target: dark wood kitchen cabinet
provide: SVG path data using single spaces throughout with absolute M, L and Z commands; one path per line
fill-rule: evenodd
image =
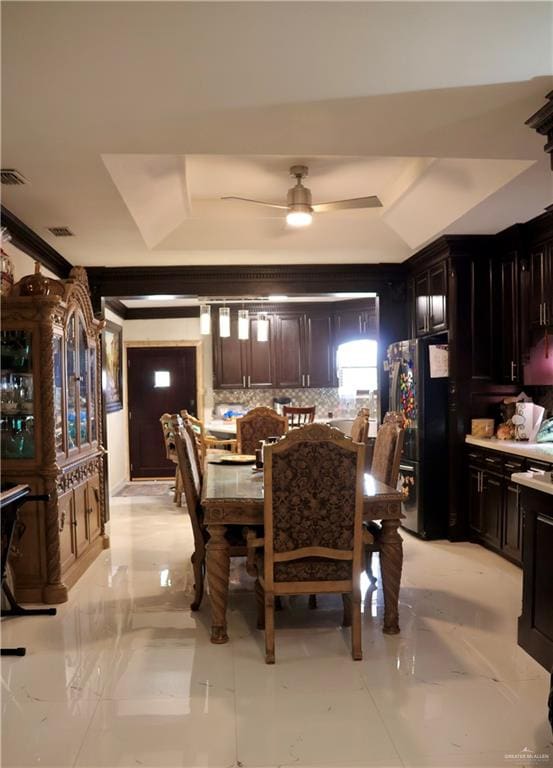
M 528 296 L 529 320 L 531 327 L 540 327 L 553 326 L 553 240 L 542 244 L 531 249 L 528 260 L 529 278 Z
M 273 318 L 269 317 L 269 338 L 267 342 L 257 342 L 257 318 L 250 318 L 249 340 L 238 340 L 238 322 L 231 312 L 231 322 L 230 337 L 223 337 L 219 335 L 218 323 L 214 323 L 213 336 L 214 387 L 221 389 L 262 388 L 275 386 L 275 378 L 273 344 L 274 326 Z
M 472 344 L 471 365 L 471 375 L 473 380 L 493 380 L 494 374 L 493 352 L 494 348 L 493 307 L 492 256 L 479 253 L 470 261 L 470 308 L 471 326 L 470 331 Z
M 522 612 L 518 622 L 518 644 L 549 671 L 553 666 L 553 576 L 553 559 L 550 555 L 553 551 L 553 496 L 522 486 L 521 491 L 521 506 L 524 525 L 523 562 L 523 583 Z
M 315 311 L 311 313 L 281 313 L 275 318 L 276 324 L 275 342 L 276 350 L 276 387 L 307 387 L 316 388 L 336 386 L 333 357 L 334 353 L 332 317 L 329 313 Z
M 336 346 L 354 340 L 366 338 L 375 331 L 375 324 L 374 319 L 370 312 L 364 309 L 354 308 L 341 308 L 333 312 L 335 339 Z
M 447 328 L 447 263 L 443 261 L 413 277 L 414 295 L 414 329 L 417 337 L 440 332 Z
M 492 341 L 495 361 L 495 382 L 500 383 L 519 383 L 521 379 L 520 342 L 521 335 L 519 320 L 520 305 L 519 286 L 519 263 L 517 251 L 513 251 L 508 253 L 500 255 L 493 263 L 492 281 L 492 321 L 495 330 Z

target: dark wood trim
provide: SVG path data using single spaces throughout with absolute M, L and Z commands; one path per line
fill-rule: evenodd
M 126 311 L 125 320 L 163 319 L 180 318 L 199 318 L 199 307 L 188 307 L 149 307 L 139 308 L 125 307 Z
M 58 277 L 67 278 L 73 265 L 51 246 L 6 208 L 1 205 L 1 222 L 9 231 L 13 245 L 40 263 Z
M 120 300 L 116 298 L 106 299 L 104 303 L 104 307 L 108 309 L 119 317 L 123 320 L 127 318 L 128 307 L 125 306 Z
M 91 267 L 87 269 L 91 291 L 99 297 L 137 298 L 143 296 L 160 294 L 233 297 L 278 294 L 304 294 L 363 291 L 379 293 L 390 284 L 404 281 L 405 268 L 402 264 L 376 264 L 286 265 L 252 267 L 248 266 L 178 267 Z
M 526 121 L 526 125 L 535 130 L 540 134 L 546 136 L 547 140 L 544 149 L 546 153 L 550 154 L 551 166 L 553 170 L 553 90 L 546 95 L 548 102 L 530 117 Z

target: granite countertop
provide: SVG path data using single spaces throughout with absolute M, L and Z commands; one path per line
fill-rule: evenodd
M 527 472 L 513 473 L 511 476 L 511 480 L 516 483 L 527 487 L 553 496 L 553 482 L 547 472 L 542 475 L 529 471 Z
M 537 460 L 553 462 L 553 443 L 532 443 L 520 441 L 479 438 L 467 435 L 465 439 L 467 444 L 477 446 L 482 448 L 525 457 Z

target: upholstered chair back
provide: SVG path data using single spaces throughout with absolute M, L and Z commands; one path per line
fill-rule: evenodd
M 399 466 L 403 445 L 404 431 L 397 422 L 390 420 L 382 424 L 378 431 L 374 449 L 371 469 L 371 473 L 374 478 L 390 486 L 395 488 L 397 484 L 399 471 Z
M 361 548 L 361 540 L 364 446 L 354 443 L 339 430 L 320 424 L 312 424 L 289 432 L 282 441 L 265 449 L 265 534 L 266 562 L 270 549 L 274 554 L 274 581 L 340 580 L 352 578 L 353 548 Z M 283 554 L 290 556 L 289 560 L 280 561 Z M 350 552 L 350 557 L 342 557 L 340 553 Z
M 162 429 L 164 442 L 166 453 L 166 458 L 171 461 L 177 464 L 177 460 L 175 444 L 175 433 L 182 425 L 182 420 L 178 414 L 174 414 L 164 413 L 160 418 L 160 422 Z
M 180 433 L 175 435 L 175 445 L 179 468 L 181 473 L 187 508 L 194 525 L 194 518 L 196 516 L 198 524 L 201 516 L 201 507 L 200 503 L 201 493 L 201 478 L 196 460 L 194 436 L 191 430 L 184 426 Z
M 251 410 L 246 415 L 236 420 L 238 452 L 244 454 L 254 454 L 259 445 L 260 441 L 265 440 L 272 436 L 283 436 L 287 430 L 287 419 L 276 413 L 273 409 L 266 407 L 259 407 Z

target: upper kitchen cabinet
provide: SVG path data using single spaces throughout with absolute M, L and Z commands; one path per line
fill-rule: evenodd
M 327 387 L 338 386 L 335 377 L 334 352 L 332 328 L 332 317 L 327 313 L 310 313 L 305 316 L 304 337 L 305 387 Z
M 492 295 L 493 317 L 496 327 L 494 348 L 496 381 L 503 384 L 519 383 L 521 379 L 520 350 L 520 340 L 521 336 L 519 319 L 520 313 L 519 274 L 519 262 L 517 250 L 498 255 L 493 265 L 492 284 Z
M 413 279 L 414 301 L 414 332 L 417 337 L 440 332 L 447 328 L 447 263 L 443 261 L 415 275 Z
M 471 366 L 471 379 L 486 380 L 492 380 L 494 376 L 493 352 L 494 346 L 493 303 L 492 268 L 493 260 L 491 250 L 488 254 L 481 252 L 476 252 L 470 260 L 470 314 Z
M 348 307 L 339 308 L 334 311 L 334 324 L 335 342 L 336 346 L 346 342 L 364 338 L 376 331 L 375 317 L 368 309 L 364 308 Z
M 275 318 L 276 329 L 275 334 L 277 383 L 277 387 L 296 387 L 315 388 L 336 386 L 333 359 L 332 315 L 327 311 L 315 311 L 311 312 L 293 312 L 279 313 Z
M 529 322 L 531 327 L 540 327 L 553 326 L 553 240 L 534 247 L 530 251 L 528 261 L 529 278 L 528 283 L 528 296 Z
M 238 324 L 236 313 L 231 312 L 230 337 L 220 337 L 218 323 L 213 323 L 213 351 L 214 373 L 214 388 L 221 389 L 264 388 L 275 386 L 274 339 L 274 318 L 269 316 L 269 333 L 267 341 L 261 342 L 257 340 L 257 317 L 250 317 L 249 340 L 238 340 Z
M 234 389 L 243 388 L 247 385 L 246 372 L 247 355 L 243 347 L 244 342 L 238 341 L 238 319 L 231 311 L 230 332 L 230 337 L 220 337 L 218 323 L 213 322 L 213 353 L 214 387 L 222 389 Z

